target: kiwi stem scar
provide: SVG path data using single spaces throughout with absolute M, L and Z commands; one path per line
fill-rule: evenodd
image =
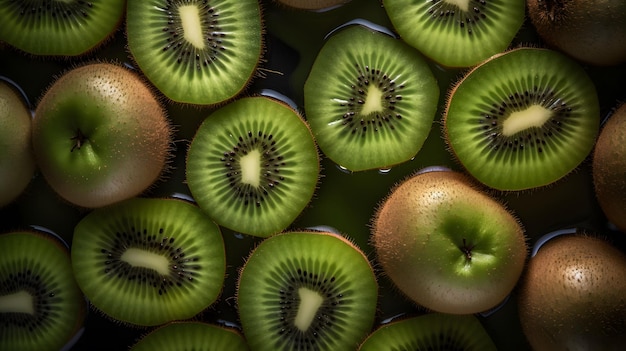
M 466 263 L 470 263 L 472 259 L 472 251 L 476 244 L 468 245 L 466 240 L 467 239 L 463 238 L 463 244 L 461 247 L 461 249 L 465 255 L 466 259 Z
M 33 297 L 29 292 L 22 290 L 11 294 L 0 296 L 0 313 L 24 313 L 34 315 L 35 311 Z
M 88 140 L 87 138 L 80 129 L 76 129 L 76 134 L 72 137 L 69 139 L 75 142 L 74 143 L 70 151 L 72 152 L 76 149 L 80 149 L 84 143 Z

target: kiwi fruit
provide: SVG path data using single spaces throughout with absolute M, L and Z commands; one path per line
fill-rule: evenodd
M 78 284 L 94 308 L 110 318 L 132 326 L 156 326 L 172 321 L 192 318 L 215 302 L 221 292 L 225 276 L 225 248 L 219 227 L 212 221 L 194 204 L 182 200 L 170 198 L 134 198 L 94 210 L 84 217 L 75 227 L 71 250 L 72 266 Z
M 377 209 L 372 221 L 372 231 L 371 242 L 383 271 L 404 295 L 418 305 L 432 311 L 454 314 L 468 314 L 484 312 L 495 307 L 504 301 L 514 288 L 524 268 L 527 252 L 524 229 L 516 217 L 500 202 L 486 193 L 467 176 L 457 171 L 424 169 L 409 176 L 393 187 Z
M 197 130 L 188 150 L 186 166 L 187 182 L 192 195 L 202 209 L 220 225 L 240 233 L 262 237 L 266 237 L 284 230 L 296 219 L 309 203 L 315 193 L 320 171 L 318 150 L 309 128 L 297 111 L 282 101 L 264 96 L 253 96 L 238 99 L 221 107 L 206 117 Z
M 471 70 L 451 89 L 444 114 L 443 132 L 451 153 L 474 178 L 491 188 L 507 191 L 515 191 L 535 188 L 551 184 L 562 178 L 580 165 L 591 152 L 599 131 L 600 117 L 598 96 L 593 82 L 582 67 L 575 61 L 556 51 L 540 48 L 520 47 L 492 57 Z
M 328 9 L 345 4 L 352 0 L 276 0 L 275 2 L 297 9 L 308 10 L 324 10 Z
M 534 350 L 622 350 L 626 341 L 626 254 L 615 247 L 603 238 L 586 234 L 564 234 L 555 237 L 544 243 L 530 260 L 521 282 L 518 297 L 519 316 L 523 332 Z
M 120 25 L 124 16 L 126 0 L 62 0 L 27 0 L 23 1 L 5 0 L 0 0 L 0 23 L 4 23 L 0 29 L 0 42 L 4 41 L 10 45 L 27 53 L 35 55 L 52 56 L 74 56 L 83 55 L 99 47 L 111 37 Z
M 164 175 L 170 157 L 172 128 L 162 105 L 146 82 L 136 72 L 115 63 L 103 62 L 90 62 L 67 70 L 50 85 L 37 105 L 32 126 L 32 138 L 35 158 L 41 172 L 52 189 L 65 200 L 77 206 L 92 208 L 108 205 L 143 193 Z
M 367 258 L 361 250 L 343 236 L 327 232 L 305 231 L 294 231 L 281 233 L 265 239 L 251 252 L 240 272 L 237 291 L 237 304 L 242 328 L 251 350 L 355 350 L 373 327 L 378 295 L 378 287 L 375 275 Z
M 135 62 L 148 79 L 169 99 L 177 102 L 200 105 L 211 105 L 223 102 L 234 97 L 247 87 L 254 75 L 262 54 L 263 44 L 263 32 L 260 6 L 257 0 L 147 0 L 143 1 L 128 1 L 127 12 L 127 34 L 128 48 Z
M 430 132 L 438 105 L 439 89 L 437 82 L 425 59 L 418 51 L 396 38 L 362 25 L 351 25 L 334 32 L 319 51 L 304 85 L 304 105 L 306 117 L 322 152 L 337 164 L 351 171 L 386 168 L 408 161 L 417 154 Z
M 426 0 L 422 1 L 406 0 L 383 0 L 382 4 L 394 28 L 403 40 L 420 51 L 435 62 L 446 67 L 466 67 L 473 66 L 495 54 L 502 52 L 510 45 L 523 24 L 525 17 L 525 0 Z
M 156 329 L 144 336 L 135 344 L 130 349 L 130 351 L 188 350 L 201 351 L 210 351 L 214 350 L 225 351 L 244 351 L 249 349 L 245 340 L 239 331 L 231 328 L 195 321 L 187 321 L 183 322 L 171 322 Z
M 601 66 L 611 66 L 626 62 L 626 2 L 619 0 L 527 0 L 528 17 L 542 40 L 552 47 L 565 53 L 578 60 L 589 64 Z
M 621 104 L 610 116 L 604 124 L 599 135 L 593 152 L 592 169 L 592 174 L 595 194 L 602 211 L 611 222 L 622 231 L 626 232 L 626 104 Z
M 0 257 L 0 349 L 16 351 L 42 351 L 46 350 L 57 351 L 67 344 L 83 325 L 87 311 L 85 299 L 74 278 L 68 248 L 58 239 L 44 232 L 25 230 L 0 234 L 0 246 L 2 253 Z
M 359 347 L 358 351 L 389 351 L 412 350 L 434 350 L 497 351 L 493 341 L 476 316 L 472 315 L 454 315 L 438 313 L 430 313 L 421 315 L 394 320 L 377 328 Z
M 31 131 L 32 127 L 31 112 L 23 95 L 20 94 L 12 82 L 0 79 L 0 208 L 12 202 L 26 189 L 35 173 L 36 166 L 31 143 Z

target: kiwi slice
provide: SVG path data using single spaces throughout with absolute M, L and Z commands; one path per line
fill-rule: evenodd
M 203 351 L 210 351 L 214 350 L 225 351 L 242 351 L 249 350 L 247 343 L 241 334 L 235 329 L 220 326 L 201 322 L 187 321 L 189 322 L 172 322 L 158 328 L 143 337 L 129 349 L 133 351 L 186 350 Z
M 36 166 L 31 143 L 31 133 L 32 127 L 31 112 L 23 96 L 19 94 L 14 85 L 7 81 L 0 79 L 0 204 L 0 208 L 14 201 L 25 189 L 29 185 L 34 174 Z
M 324 10 L 339 6 L 344 4 L 350 2 L 350 0 L 275 0 L 275 2 L 297 9 L 310 10 Z
M 420 51 L 439 64 L 449 67 L 467 67 L 475 65 L 491 56 L 503 51 L 509 46 L 524 22 L 525 16 L 525 0 L 519 0 L 382 0 L 383 6 L 393 26 L 403 40 Z
M 599 131 L 600 118 L 598 97 L 592 80 L 578 63 L 555 51 L 537 48 L 518 48 L 495 56 L 470 71 L 451 90 L 444 117 L 444 134 L 451 151 L 456 158 L 471 175 L 487 186 L 501 190 L 522 190 L 548 185 L 567 175 L 585 159 L 592 149 Z
M 521 281 L 518 297 L 519 316 L 523 332 L 534 350 L 622 350 L 626 342 L 626 254 L 601 237 L 580 233 L 559 235 L 545 242 L 531 259 Z
M 616 109 L 603 126 L 597 140 L 593 154 L 592 167 L 593 182 L 595 194 L 599 204 L 603 212 L 609 220 L 622 231 L 626 232 L 626 187 L 626 135 L 626 103 L 623 103 Z
M 263 41 L 262 23 L 259 2 L 254 0 L 145 0 L 143 1 L 128 1 L 127 12 L 127 31 L 128 47 L 136 63 L 147 77 L 167 98 L 178 102 L 202 105 L 216 104 L 232 98 L 246 88 L 254 74 L 262 53 Z
M 398 39 L 361 25 L 352 25 L 335 32 L 322 47 L 314 62 L 304 86 L 304 102 L 306 117 L 322 152 L 337 164 L 351 171 L 385 168 L 407 161 L 417 154 L 428 135 L 436 112 L 439 95 L 438 85 L 430 68 L 421 54 Z
M 0 41 L 4 41 L 13 46 L 25 52 L 36 55 L 57 56 L 75 56 L 84 54 L 96 48 L 112 36 L 121 23 L 125 10 L 125 0 L 24 0 L 20 1 L 10 0 L 0 0 Z
M 242 98 L 232 102 L 215 111 L 204 120 L 198 129 L 189 147 L 186 166 L 187 180 L 191 192 L 198 205 L 210 215 L 218 224 L 241 233 L 264 237 L 280 232 L 289 226 L 300 214 L 310 201 L 315 191 L 319 175 L 319 158 L 317 147 L 307 124 L 293 108 L 278 100 L 262 96 Z
M 219 227 L 196 206 L 183 200 L 163 198 L 134 198 L 112 205 L 94 210 L 82 219 L 75 228 L 71 252 L 73 270 L 80 287 L 95 308 L 111 318 L 131 325 L 144 326 L 160 325 L 170 321 L 191 318 L 212 304 L 220 294 L 225 276 L 225 259 L 224 244 Z
M 489 335 L 483 327 L 478 318 L 472 315 L 453 315 L 438 313 L 430 313 L 419 316 L 408 317 L 390 322 L 379 327 L 362 343 L 358 351 L 389 351 L 412 350 L 435 350 L 496 351 L 496 347 Z
M 295 231 L 278 234 L 262 241 L 252 252 L 241 270 L 238 282 L 237 303 L 244 334 L 252 350 L 355 350 L 372 329 L 377 303 L 378 288 L 375 276 L 368 260 L 361 250 L 341 235 L 324 232 Z
M 0 235 L 0 246 L 2 253 L 0 257 L 0 350 L 31 350 L 35 351 L 49 350 L 53 351 L 60 350 L 78 331 L 82 327 L 87 310 L 85 300 L 74 278 L 68 248 L 56 238 L 43 232 L 27 231 L 15 231 Z

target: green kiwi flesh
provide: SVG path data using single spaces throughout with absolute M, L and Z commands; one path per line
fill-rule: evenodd
M 539 35 L 548 45 L 567 54 L 576 59 L 593 65 L 610 66 L 626 62 L 626 2 L 622 0 L 604 0 L 600 1 L 578 0 L 527 0 L 528 18 Z
M 225 276 L 225 259 L 224 244 L 219 227 L 196 206 L 183 200 L 162 198 L 134 198 L 112 205 L 94 210 L 82 219 L 75 227 L 71 253 L 73 269 L 78 283 L 93 307 L 113 319 L 135 326 L 151 326 L 163 324 L 170 321 L 191 318 L 212 304 L 219 296 Z
M 368 337 L 359 348 L 358 351 L 389 351 L 412 350 L 443 350 L 484 351 L 496 351 L 495 344 L 478 319 L 473 315 L 454 315 L 438 313 L 429 313 L 427 314 L 392 321 L 379 327 L 372 333 Z
M 621 104 L 614 112 L 603 126 L 597 140 L 593 154 L 592 167 L 592 172 L 595 194 L 599 204 L 603 212 L 609 220 L 621 230 L 626 232 L 626 104 Z
M 425 55 L 441 65 L 449 67 L 466 67 L 473 66 L 495 54 L 503 51 L 509 46 L 522 25 L 525 18 L 525 0 L 424 0 L 420 1 L 408 0 L 382 0 L 383 6 L 393 26 L 403 40 L 420 51 Z
M 451 91 L 444 116 L 444 133 L 451 152 L 467 171 L 480 182 L 494 189 L 512 191 L 535 188 L 553 183 L 568 174 L 582 163 L 591 151 L 599 131 L 600 115 L 598 98 L 594 84 L 580 65 L 563 54 L 548 49 L 530 48 L 518 48 L 495 56 L 468 72 Z
M 603 238 L 581 234 L 564 234 L 551 239 L 542 245 L 534 256 L 530 259 L 524 276 L 520 282 L 518 301 L 519 316 L 523 332 L 534 350 L 622 350 L 626 341 L 626 254 L 615 247 Z
M 296 9 L 311 10 L 323 10 L 342 5 L 351 1 L 352 0 L 275 0 L 276 2 Z
M 193 1 L 171 0 L 145 0 L 143 1 L 128 1 L 127 12 L 127 37 L 129 50 L 140 69 L 147 77 L 167 98 L 178 102 L 201 105 L 216 104 L 232 98 L 244 89 L 253 77 L 262 53 L 262 23 L 259 3 L 255 0 L 201 0 Z
M 263 237 L 277 233 L 285 229 L 297 218 L 313 197 L 319 177 L 319 157 L 317 147 L 307 124 L 295 110 L 286 104 L 268 97 L 258 96 L 242 98 L 224 105 L 206 118 L 199 127 L 188 150 L 186 169 L 188 186 L 199 206 L 220 225 L 241 233 Z
M 325 155 L 339 165 L 351 171 L 386 168 L 409 160 L 417 154 L 429 134 L 438 105 L 439 91 L 437 82 L 425 59 L 418 51 L 399 40 L 388 35 L 360 25 L 353 25 L 333 34 L 324 44 L 314 62 L 304 86 L 304 98 L 305 114 L 321 150 Z
M 130 349 L 130 351 L 186 350 L 203 351 L 211 351 L 215 350 L 224 351 L 245 351 L 249 349 L 245 340 L 239 332 L 233 329 L 201 322 L 186 321 L 184 322 L 172 322 L 157 328 L 148 334 L 144 336 L 135 344 Z
M 303 232 L 281 233 L 264 240 L 253 250 L 240 272 L 237 294 L 237 304 L 244 334 L 252 350 L 355 350 L 372 328 L 376 310 L 378 291 L 376 279 L 368 259 L 356 246 L 340 235 L 323 232 Z
M 31 141 L 31 132 L 32 128 L 31 113 L 24 99 L 9 82 L 0 80 L 0 187 L 0 208 L 14 201 L 25 189 L 30 183 L 36 168 Z
M 36 161 L 45 179 L 62 198 L 75 205 L 91 208 L 104 206 L 133 197 L 145 191 L 162 176 L 170 157 L 171 127 L 163 106 L 143 79 L 136 73 L 118 64 L 102 62 L 93 62 L 69 69 L 52 83 L 39 102 L 35 111 L 32 129 L 33 147 Z
M 68 249 L 59 241 L 45 233 L 25 231 L 17 231 L 0 234 L 0 331 L 0 350 L 24 351 L 28 350 L 39 351 L 47 350 L 56 351 L 61 349 L 76 333 L 82 327 L 86 312 L 86 302 L 74 278 Z
M 22 1 L 0 0 L 0 23 L 4 24 L 0 28 L 0 41 L 4 41 L 14 47 L 31 54 L 49 56 L 75 56 L 84 54 L 94 49 L 111 37 L 122 21 L 124 15 L 126 0 L 70 0 L 58 1 L 50 0 L 42 1 L 30 0 Z

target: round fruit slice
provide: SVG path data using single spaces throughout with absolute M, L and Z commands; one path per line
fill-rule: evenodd
M 405 42 L 414 47 L 436 62 L 449 67 L 469 67 L 505 50 L 510 44 L 520 28 L 525 18 L 525 0 L 519 0 L 383 0 L 383 6 L 394 27 Z
M 451 151 L 471 175 L 487 186 L 501 190 L 522 190 L 548 185 L 565 176 L 579 165 L 591 151 L 599 131 L 600 116 L 598 99 L 594 84 L 583 69 L 575 62 L 560 53 L 546 49 L 528 48 L 519 48 L 494 57 L 469 72 L 451 91 L 444 119 L 444 132 Z
M 379 327 L 360 345 L 359 351 L 383 351 L 406 350 L 452 350 L 475 351 L 496 351 L 495 345 L 477 318 L 472 315 L 454 315 L 438 313 L 431 313 L 394 321 Z
M 223 240 L 218 226 L 213 222 L 195 205 L 176 199 L 159 199 L 136 198 L 95 210 L 82 219 L 75 228 L 71 251 L 73 270 L 79 285 L 94 307 L 113 319 L 134 325 L 150 326 L 163 324 L 170 321 L 191 318 L 213 303 L 220 294 L 225 275 L 225 256 Z
M 186 168 L 188 185 L 195 200 L 218 224 L 241 233 L 264 237 L 280 232 L 290 225 L 309 203 L 315 191 L 319 175 L 319 160 L 317 147 L 307 125 L 294 109 L 279 101 L 264 97 L 248 97 L 229 103 L 214 112 L 204 120 L 193 139 L 188 152 Z
M 169 99 L 179 102 L 202 105 L 215 104 L 232 98 L 244 89 L 252 78 L 261 56 L 262 48 L 262 27 L 259 3 L 255 0 L 184 1 L 180 0 L 144 0 L 142 1 L 128 1 L 127 16 L 127 29 L 128 47 L 136 63 L 152 83 Z
M 0 235 L 0 350 L 60 350 L 77 332 L 82 327 L 87 308 L 84 298 L 74 278 L 68 249 L 54 238 L 40 232 L 11 232 Z
M 372 328 L 377 305 L 378 287 L 373 271 L 365 255 L 349 241 L 339 235 L 323 232 L 288 232 L 273 236 L 260 243 L 248 258 L 241 272 L 238 283 L 237 302 L 244 334 L 252 350 L 355 350 Z
M 233 329 L 200 322 L 172 322 L 154 330 L 146 335 L 130 348 L 130 351 L 188 350 L 201 351 L 210 351 L 214 350 L 225 351 L 244 351 L 249 350 L 248 345 L 240 333 Z
M 110 37 L 118 27 L 122 20 L 124 14 L 126 0 L 67 0 L 57 1 L 53 0 L 39 1 L 28 0 L 24 1 L 0 0 L 0 41 L 4 41 L 17 48 L 28 53 L 38 55 L 67 56 L 74 56 L 83 54 L 93 49 Z
M 385 34 L 360 25 L 355 25 L 343 29 L 331 36 L 319 52 L 304 86 L 305 114 L 322 152 L 337 164 L 352 171 L 389 167 L 407 161 L 416 155 L 429 134 L 437 108 L 439 89 L 433 74 L 421 54 L 401 41 Z

